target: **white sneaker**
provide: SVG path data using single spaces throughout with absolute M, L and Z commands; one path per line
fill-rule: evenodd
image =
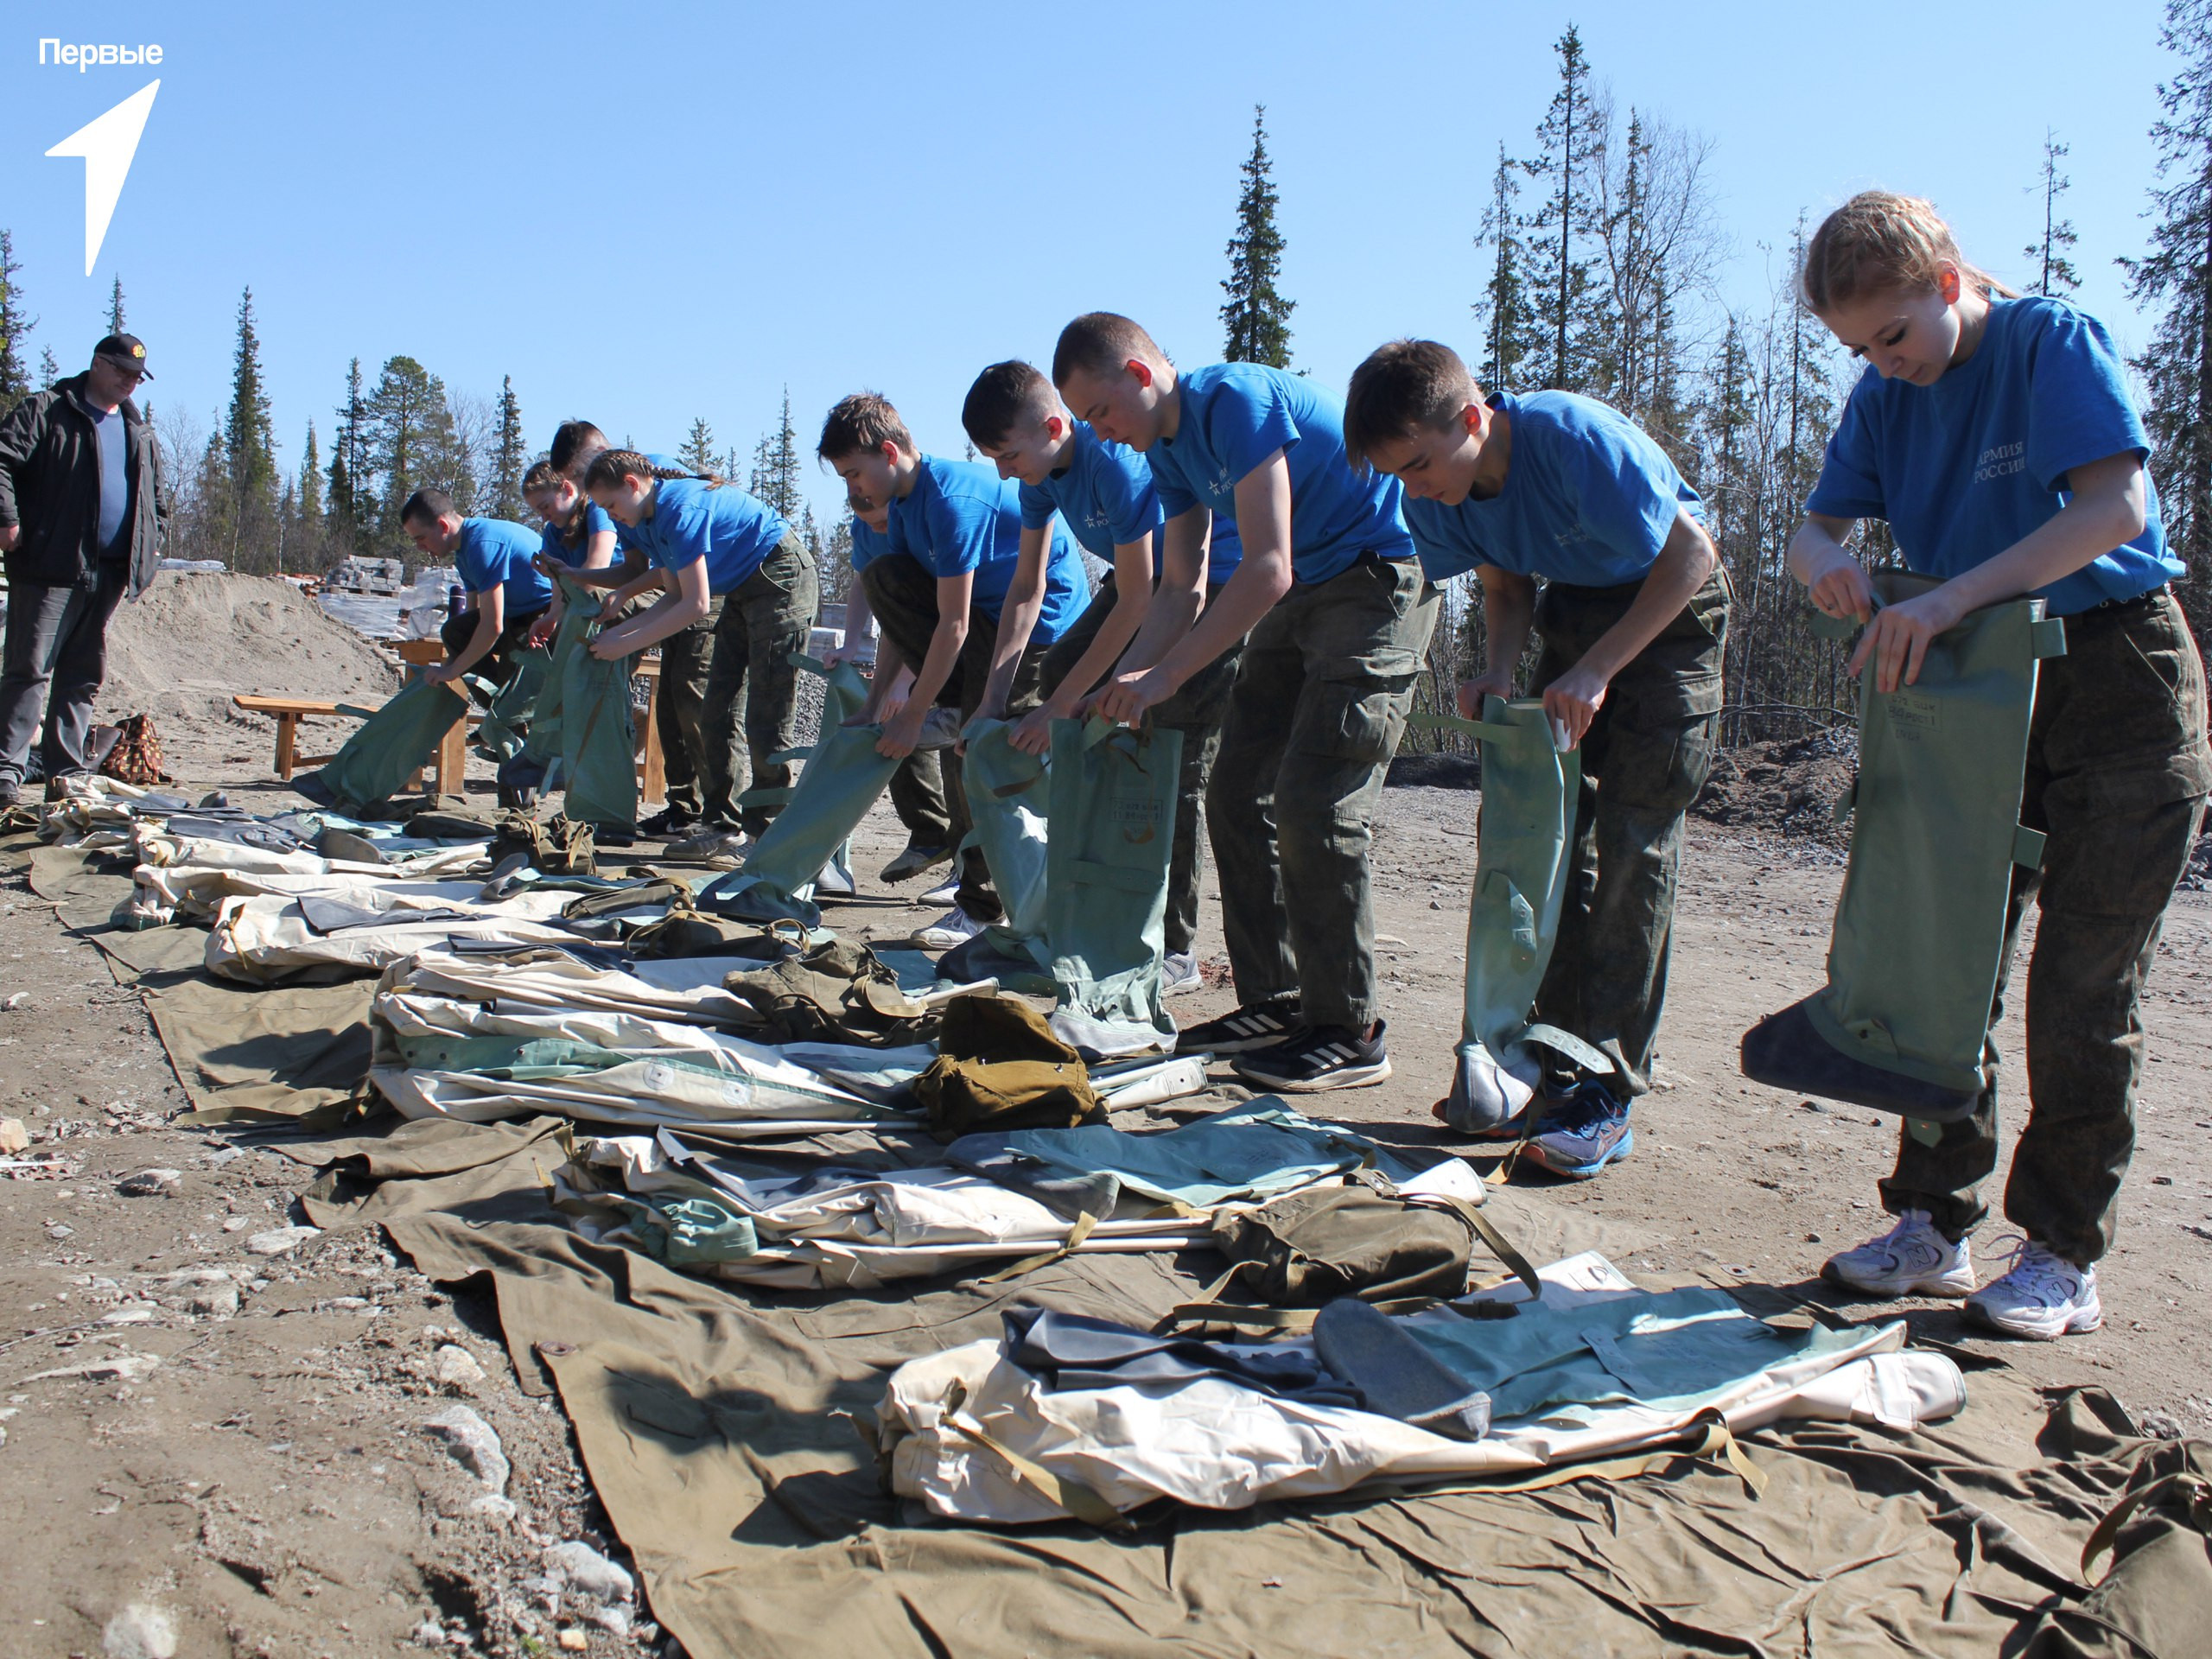
M 914 932 L 911 938 L 917 946 L 928 950 L 950 950 L 982 933 L 988 925 L 971 917 L 956 905 L 936 922 Z
M 1162 995 L 1170 997 L 1195 992 L 1203 988 L 1204 982 L 1193 953 L 1167 953 L 1162 957 Z
M 666 853 L 671 857 L 709 859 L 721 857 L 741 858 L 750 843 L 741 832 L 717 830 L 703 830 L 667 844 Z
M 2095 1332 L 2101 1325 L 2101 1311 L 2094 1267 L 2075 1265 L 2031 1240 L 2019 1238 L 2010 1258 L 2011 1267 L 2001 1277 L 1972 1294 L 1962 1310 L 1967 1318 L 2001 1333 L 2049 1341 L 2063 1335 Z
M 921 893 L 913 902 L 924 907 L 940 906 L 950 906 L 956 905 L 960 884 L 960 878 L 957 873 L 947 877 L 943 882 Z
M 1923 1295 L 1946 1298 L 1967 1297 L 1974 1290 L 1974 1280 L 1966 1242 L 1952 1243 L 1934 1228 L 1929 1211 L 1908 1209 L 1888 1233 L 1828 1259 L 1821 1269 L 1822 1277 L 1832 1283 L 1878 1296 Z
M 856 881 L 841 857 L 834 857 L 819 872 L 813 884 L 816 897 L 855 897 L 857 893 Z

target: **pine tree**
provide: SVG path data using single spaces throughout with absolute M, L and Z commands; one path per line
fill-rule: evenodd
M 1484 355 L 1477 378 L 1491 390 L 1511 390 L 1522 385 L 1522 365 L 1535 349 L 1524 270 L 1528 251 L 1519 234 L 1520 222 L 1516 206 L 1519 192 L 1519 164 L 1510 160 L 1501 140 L 1490 203 L 1485 207 L 1476 245 L 1494 249 L 1491 275 L 1473 309 L 1484 326 Z
M 2071 219 L 2056 217 L 2057 199 L 2070 188 L 2070 180 L 2058 172 L 2057 162 L 2069 153 L 2069 146 L 2056 142 L 2055 132 L 2047 130 L 2037 184 L 2030 188 L 2040 190 L 2043 199 L 2044 224 L 2040 239 L 2025 246 L 2024 255 L 2038 273 L 2027 289 L 2030 294 L 2061 298 L 2080 288 L 2080 278 L 2067 253 L 2078 241 Z
M 792 422 L 788 386 L 784 391 L 778 428 L 760 439 L 755 447 L 748 481 L 748 491 L 789 520 L 796 520 L 804 497 L 796 431 Z
M 273 550 L 278 489 L 270 410 L 264 379 L 252 311 L 251 288 L 243 292 L 238 313 L 232 395 L 223 432 L 224 457 L 232 497 L 230 526 L 232 541 L 227 560 L 234 569 L 258 569 Z
M 2158 156 L 2148 216 L 2153 219 L 2149 249 L 2141 257 L 2120 259 L 2130 296 L 2141 306 L 2162 308 L 2150 346 L 2131 364 L 2143 376 L 2158 489 L 2170 542 L 2189 569 L 2181 596 L 2199 633 L 2212 623 L 2212 599 L 2205 589 L 2212 571 L 2212 0 L 2168 0 L 2161 44 L 2183 60 L 2179 72 L 2157 87 L 2163 115 L 2150 130 Z
M 378 550 L 404 556 L 408 545 L 398 518 L 402 506 L 414 490 L 437 480 L 439 424 L 450 425 L 442 385 L 413 358 L 398 354 L 386 360 L 362 408 L 363 451 L 359 470 L 352 472 L 350 480 L 362 512 L 363 527 Z
M 721 474 L 714 446 L 715 441 L 709 423 L 702 416 L 695 418 L 684 443 L 678 450 L 677 459 L 692 472 L 703 474 Z
M 35 320 L 24 314 L 19 276 L 22 268 L 14 256 L 11 232 L 0 228 L 0 416 L 3 416 L 33 391 L 22 354 L 22 343 L 35 326 Z
M 113 279 L 108 316 L 108 333 L 112 334 L 122 334 L 125 327 L 125 310 L 124 292 L 118 273 Z
M 1592 245 L 1603 228 L 1596 194 L 1606 157 L 1606 118 L 1591 84 L 1591 69 L 1576 29 L 1572 24 L 1556 44 L 1560 83 L 1537 130 L 1538 155 L 1522 164 L 1526 174 L 1542 186 L 1543 196 L 1535 213 L 1522 221 L 1533 252 L 1531 299 L 1541 343 L 1529 378 L 1546 388 L 1586 391 L 1594 379 L 1589 349 L 1592 335 L 1603 333 L 1590 320 Z
M 339 557 L 360 550 L 368 516 L 366 450 L 367 416 L 360 363 L 357 356 L 349 364 L 346 398 L 340 407 L 328 470 L 326 513 L 331 541 Z
M 1229 297 L 1218 311 L 1225 330 L 1224 359 L 1230 361 L 1249 361 L 1286 369 L 1290 362 L 1288 320 L 1295 306 L 1276 289 L 1284 242 L 1274 219 L 1279 197 L 1271 178 L 1271 162 L 1266 146 L 1263 105 L 1255 105 L 1252 150 L 1240 169 L 1243 182 L 1237 206 L 1236 229 L 1226 246 L 1231 273 L 1220 285 Z
M 320 525 L 323 515 L 320 470 L 321 464 L 316 429 L 311 419 L 307 425 L 302 459 L 297 479 L 297 517 L 301 524 Z
M 493 517 L 524 523 L 531 519 L 522 491 L 522 480 L 527 467 L 528 457 L 518 399 L 512 388 L 511 377 L 503 377 L 493 463 L 491 512 Z
M 60 366 L 50 346 L 42 347 L 38 378 L 39 389 L 50 389 L 63 378 Z

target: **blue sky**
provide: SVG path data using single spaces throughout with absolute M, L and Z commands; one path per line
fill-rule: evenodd
M 2140 250 L 2156 80 L 2169 72 L 2148 0 L 2079 6 L 1491 4 L 1226 0 L 1073 7 L 505 3 L 358 7 L 18 1 L 0 33 L 0 224 L 11 228 L 41 346 L 74 369 L 99 331 L 113 273 L 158 369 L 153 397 L 209 422 L 226 398 L 238 293 L 252 285 L 281 452 L 293 464 L 309 417 L 327 440 L 348 359 L 410 353 L 457 389 L 489 396 L 512 374 L 535 448 L 568 413 L 671 449 L 696 415 L 747 452 L 788 385 L 804 441 L 837 395 L 868 385 L 897 400 L 926 448 L 959 454 L 958 403 L 977 368 L 1006 355 L 1046 360 L 1060 323 L 1094 307 L 1135 315 L 1186 364 L 1217 354 L 1223 255 L 1255 102 L 1268 105 L 1298 364 L 1337 389 L 1375 343 L 1409 332 L 1475 345 L 1469 307 L 1484 270 L 1472 239 L 1498 142 L 1523 149 L 1556 85 L 1552 43 L 1572 18 L 1618 106 L 1655 110 L 1712 139 L 1711 178 L 1732 248 L 1719 297 L 1759 308 L 1796 219 L 1873 183 L 1933 196 L 1978 263 L 2017 276 L 2041 209 L 2030 193 L 2047 126 L 2068 142 L 2086 303 L 2133 350 L 2149 330 L 2126 304 L 2111 257 Z M 95 274 L 82 270 L 82 163 L 42 153 L 156 73 L 163 84 Z M 38 37 L 163 45 L 161 69 L 39 67 Z

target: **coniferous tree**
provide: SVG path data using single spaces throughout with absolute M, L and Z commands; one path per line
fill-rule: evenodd
M 493 469 L 491 512 L 493 516 L 522 523 L 531 518 L 522 494 L 522 479 L 527 468 L 528 457 L 518 399 L 513 391 L 511 377 L 503 377 Z
M 749 492 L 789 520 L 797 520 L 803 496 L 797 436 L 791 416 L 788 387 L 785 389 L 777 429 L 762 436 L 756 447 L 748 483 Z
M 480 480 L 476 470 L 475 448 L 464 428 L 456 404 L 440 377 L 430 376 L 430 395 L 426 410 L 424 449 L 417 486 L 430 486 L 444 489 L 454 499 L 457 512 L 467 516 L 479 509 Z
M 50 346 L 42 347 L 38 379 L 38 389 L 50 389 L 64 378 L 60 365 Z
M 677 458 L 684 466 L 697 474 L 724 474 L 715 454 L 714 435 L 709 424 L 703 416 L 695 418 L 683 445 L 678 450 Z
M 1529 379 L 1547 388 L 1586 391 L 1595 380 L 1591 346 L 1603 329 L 1592 316 L 1592 257 L 1603 229 L 1598 188 L 1605 163 L 1607 118 L 1591 80 L 1591 69 L 1577 30 L 1572 24 L 1556 44 L 1560 83 L 1537 130 L 1538 154 L 1522 166 L 1543 192 L 1535 211 L 1523 221 L 1532 253 L 1531 302 L 1540 342 Z
M 126 316 L 124 294 L 118 273 L 113 278 L 107 321 L 107 333 L 120 334 L 124 331 Z
M 22 353 L 22 344 L 36 322 L 24 313 L 19 276 L 22 268 L 14 256 L 11 232 L 0 228 L 0 416 L 3 416 L 33 390 Z
M 2024 254 L 2037 274 L 2027 286 L 2027 293 L 2051 297 L 2063 297 L 2080 288 L 2080 277 L 2068 254 L 2078 239 L 2071 220 L 2057 216 L 2057 199 L 2070 189 L 2070 180 L 2058 171 L 2058 162 L 2069 153 L 2069 146 L 2056 142 L 2054 132 L 2047 131 L 2037 186 L 2043 197 L 2044 226 L 2040 238 L 2024 248 Z
M 360 550 L 370 516 L 366 458 L 367 412 L 359 357 L 349 363 L 346 397 L 337 410 L 338 420 L 327 478 L 326 511 L 330 539 L 335 556 L 343 557 Z
M 2131 362 L 2144 378 L 2156 477 L 2170 542 L 2188 569 L 2180 595 L 2198 632 L 2212 623 L 2212 598 L 2206 590 L 2212 571 L 2212 0 L 2168 0 L 2161 44 L 2182 60 L 2178 73 L 2157 88 L 2163 114 L 2150 130 L 2159 156 L 2148 216 L 2153 219 L 2148 251 L 2139 257 L 2120 259 L 2130 296 L 2140 305 L 2162 308 L 2150 346 Z
M 1510 160 L 1501 140 L 1490 200 L 1484 209 L 1476 245 L 1494 250 L 1491 275 L 1473 309 L 1484 323 L 1484 351 L 1478 378 L 1486 388 L 1509 391 L 1522 385 L 1522 367 L 1535 349 L 1525 270 L 1528 256 L 1516 203 L 1519 194 L 1518 164 Z
M 302 460 L 297 479 L 297 512 L 301 522 L 320 524 L 323 515 L 320 470 L 321 465 L 317 433 L 311 419 L 307 426 Z
M 409 546 L 398 518 L 406 499 L 419 486 L 440 482 L 436 476 L 441 423 L 450 426 L 442 385 L 413 358 L 398 354 L 386 360 L 362 408 L 362 469 L 352 474 L 352 486 L 361 504 L 365 531 L 379 553 L 404 556 Z
M 1295 303 L 1282 296 L 1277 286 L 1284 242 L 1274 219 L 1280 197 L 1272 181 L 1264 125 L 1264 105 L 1255 105 L 1252 150 L 1240 169 L 1243 181 L 1238 200 L 1236 229 L 1226 248 L 1231 272 L 1221 285 L 1228 297 L 1218 312 L 1225 329 L 1224 359 L 1230 361 L 1249 361 L 1281 368 L 1289 366 L 1291 331 L 1287 322 Z
M 228 560 L 234 569 L 261 569 L 273 556 L 279 483 L 270 406 L 261 366 L 250 287 L 244 291 L 238 312 L 232 395 L 223 432 L 224 460 L 232 496 L 230 512 L 231 546 Z

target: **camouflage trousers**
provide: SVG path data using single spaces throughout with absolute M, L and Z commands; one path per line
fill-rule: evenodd
M 2178 605 L 2164 593 L 2067 617 L 2067 654 L 2043 663 L 2033 713 L 2020 821 L 2048 836 L 2041 870 L 2015 870 L 1993 1028 L 1999 1018 L 2017 932 L 2031 901 L 2040 912 L 2027 982 L 2026 1039 L 2029 1105 L 2004 1198 L 2005 1217 L 2036 1243 L 2081 1265 L 2104 1255 L 2114 1237 L 2117 1197 L 2134 1147 L 2134 1103 L 2145 1055 L 2140 995 L 2170 900 L 2198 833 L 2212 777 L 2203 667 Z M 1941 1126 L 1932 1146 L 1904 1130 L 1894 1173 L 1880 1185 L 1887 1211 L 1925 1210 L 1946 1236 L 1958 1239 L 1987 1216 L 1979 1187 L 1994 1171 L 2000 1149 L 1995 1084 L 1973 1119 Z
M 1713 758 L 1723 697 L 1722 662 L 1732 599 L 1726 573 L 1718 569 L 1666 628 L 1615 677 L 1581 747 L 1581 781 L 1574 823 L 1573 862 L 1552 956 L 1535 1005 L 1536 1018 L 1580 1037 L 1612 1058 L 1618 1070 L 1610 1085 L 1622 1099 L 1647 1090 L 1666 989 L 1684 815 L 1705 782 Z M 1535 617 L 1541 652 L 1530 691 L 1538 693 L 1572 666 L 1624 615 L 1642 589 L 1640 582 L 1599 589 L 1553 582 L 1543 588 Z

